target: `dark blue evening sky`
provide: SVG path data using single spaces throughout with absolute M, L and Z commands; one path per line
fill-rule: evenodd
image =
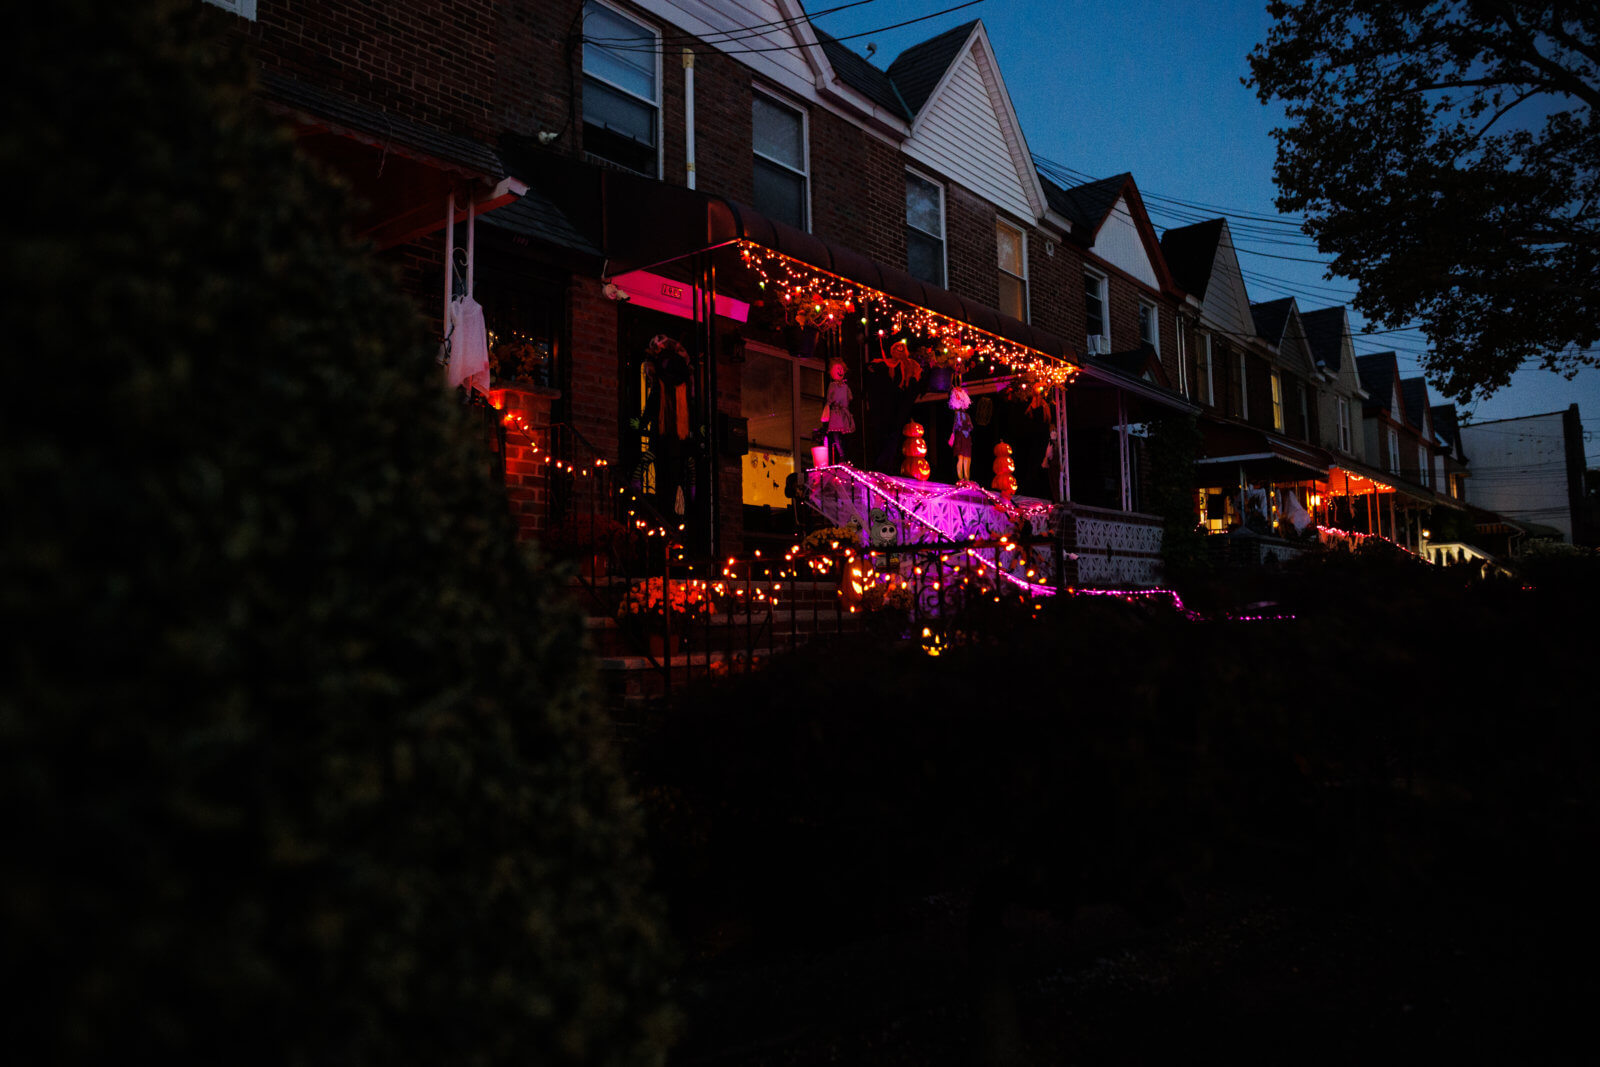
M 860 54 L 875 42 L 874 64 L 884 68 L 905 48 L 974 18 L 982 18 L 1032 153 L 1092 179 L 1131 170 L 1158 231 L 1221 214 L 1230 216 L 1250 296 L 1255 302 L 1294 295 L 1303 311 L 1347 302 L 1355 294 L 1352 282 L 1323 276 L 1322 256 L 1274 204 L 1272 128 L 1283 120 L 1280 108 L 1264 106 L 1240 80 L 1249 72 L 1245 57 L 1271 26 L 1263 0 L 1203 3 L 1151 0 L 1093 3 L 1080 0 L 988 0 L 911 25 L 887 30 L 880 28 L 952 7 L 957 0 L 875 0 L 846 10 L 814 16 L 817 24 L 836 37 L 875 31 L 844 43 Z M 1573 381 L 1527 366 L 1496 396 L 1461 408 L 1476 421 L 1555 411 L 1577 401 L 1584 417 L 1589 465 L 1600 463 L 1600 369 L 1588 369 Z M 1417 356 L 1427 345 L 1419 333 L 1411 332 L 1355 337 L 1358 352 L 1398 351 L 1403 375 L 1419 373 Z M 810 0 L 808 10 L 819 13 L 848 0 Z

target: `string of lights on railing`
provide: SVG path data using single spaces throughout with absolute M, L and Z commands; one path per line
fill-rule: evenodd
M 541 447 L 537 434 L 531 424 L 518 412 L 507 409 L 503 394 L 496 396 L 497 390 L 490 393 L 489 404 L 501 413 L 501 423 L 507 431 L 522 438 L 530 452 L 534 454 L 533 462 L 553 467 L 558 471 L 576 477 L 590 477 L 598 474 L 600 469 L 610 466 L 604 457 L 596 457 L 591 466 L 581 466 L 562 459 L 551 452 Z
M 1039 393 L 1068 385 L 1078 373 L 1078 366 L 928 309 L 910 305 L 878 290 L 745 240 L 738 241 L 742 261 L 757 276 L 759 288 L 773 295 L 801 325 L 811 325 L 825 332 L 839 328 L 847 317 L 857 317 L 862 328 L 870 328 L 873 318 L 881 324 L 876 332 L 880 342 L 904 332 L 950 349 L 955 371 L 985 374 L 1000 368 L 1023 377 L 1032 391 Z

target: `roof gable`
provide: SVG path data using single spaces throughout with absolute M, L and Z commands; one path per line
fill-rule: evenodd
M 1221 219 L 1205 295 L 1202 299 L 1201 321 L 1204 326 L 1241 338 L 1255 336 L 1256 328 L 1240 266 L 1226 219 Z
M 909 137 L 902 147 L 908 157 L 953 180 L 1017 218 L 1033 222 L 1045 212 L 1045 196 L 981 20 L 948 32 L 902 53 L 889 68 L 889 76 L 915 115 Z M 942 61 L 944 66 L 924 96 L 923 87 Z
M 1197 299 L 1203 300 L 1206 294 L 1225 220 L 1219 218 L 1183 227 L 1167 229 L 1160 242 L 1163 255 L 1177 285 Z
M 1366 411 L 1382 411 L 1389 414 L 1397 420 L 1403 420 L 1404 415 L 1397 390 L 1398 370 L 1396 353 L 1392 351 L 1359 356 L 1356 361 L 1361 384 L 1369 398 L 1365 406 Z
M 1401 380 L 1399 386 L 1407 420 L 1421 430 L 1425 437 L 1431 437 L 1431 425 L 1426 380 L 1420 376 Z

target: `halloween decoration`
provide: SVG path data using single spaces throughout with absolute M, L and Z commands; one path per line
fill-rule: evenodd
M 834 359 L 829 362 L 830 383 L 827 388 L 825 403 L 821 418 L 826 427 L 830 463 L 837 463 L 844 459 L 842 436 L 854 432 L 855 424 L 851 409 L 852 393 L 846 380 L 847 368 L 842 359 Z
M 901 475 L 927 482 L 931 475 L 931 468 L 927 458 L 927 445 L 923 435 L 925 430 L 919 423 L 912 421 L 906 424 L 903 430 L 904 439 L 901 451 L 903 458 L 900 470 Z
M 889 346 L 887 355 L 876 358 L 871 362 L 885 365 L 890 374 L 898 378 L 900 388 L 904 389 L 920 379 L 923 369 L 922 365 L 911 355 L 907 341 L 897 340 Z
M 971 405 L 970 396 L 961 384 L 955 384 L 949 394 L 948 405 L 955 412 L 953 429 L 948 442 L 956 458 L 956 478 L 958 483 L 970 481 L 971 455 L 971 438 L 973 430 L 973 421 L 968 410 Z
M 994 446 L 994 459 L 992 467 L 994 475 L 992 486 L 1006 500 L 1010 501 L 1017 491 L 1017 482 L 1014 475 L 1015 466 L 1010 445 L 1002 441 Z
M 686 512 L 686 501 L 694 496 L 695 473 L 691 452 L 687 445 L 691 437 L 691 415 L 689 392 L 692 369 L 688 353 L 681 343 L 663 333 L 650 339 L 641 362 L 646 389 L 637 426 L 642 434 L 649 437 L 649 447 L 642 450 L 629 482 L 637 491 L 643 487 L 646 474 L 652 466 L 657 468 L 657 492 L 671 492 L 672 512 L 681 515 Z

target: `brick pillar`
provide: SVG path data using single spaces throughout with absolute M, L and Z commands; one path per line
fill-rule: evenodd
M 548 492 L 551 413 L 553 402 L 560 397 L 560 391 L 537 385 L 508 385 L 491 390 L 491 402 L 500 412 L 505 431 L 505 467 L 508 504 L 517 525 L 519 540 L 527 540 L 543 533 L 549 502 Z

